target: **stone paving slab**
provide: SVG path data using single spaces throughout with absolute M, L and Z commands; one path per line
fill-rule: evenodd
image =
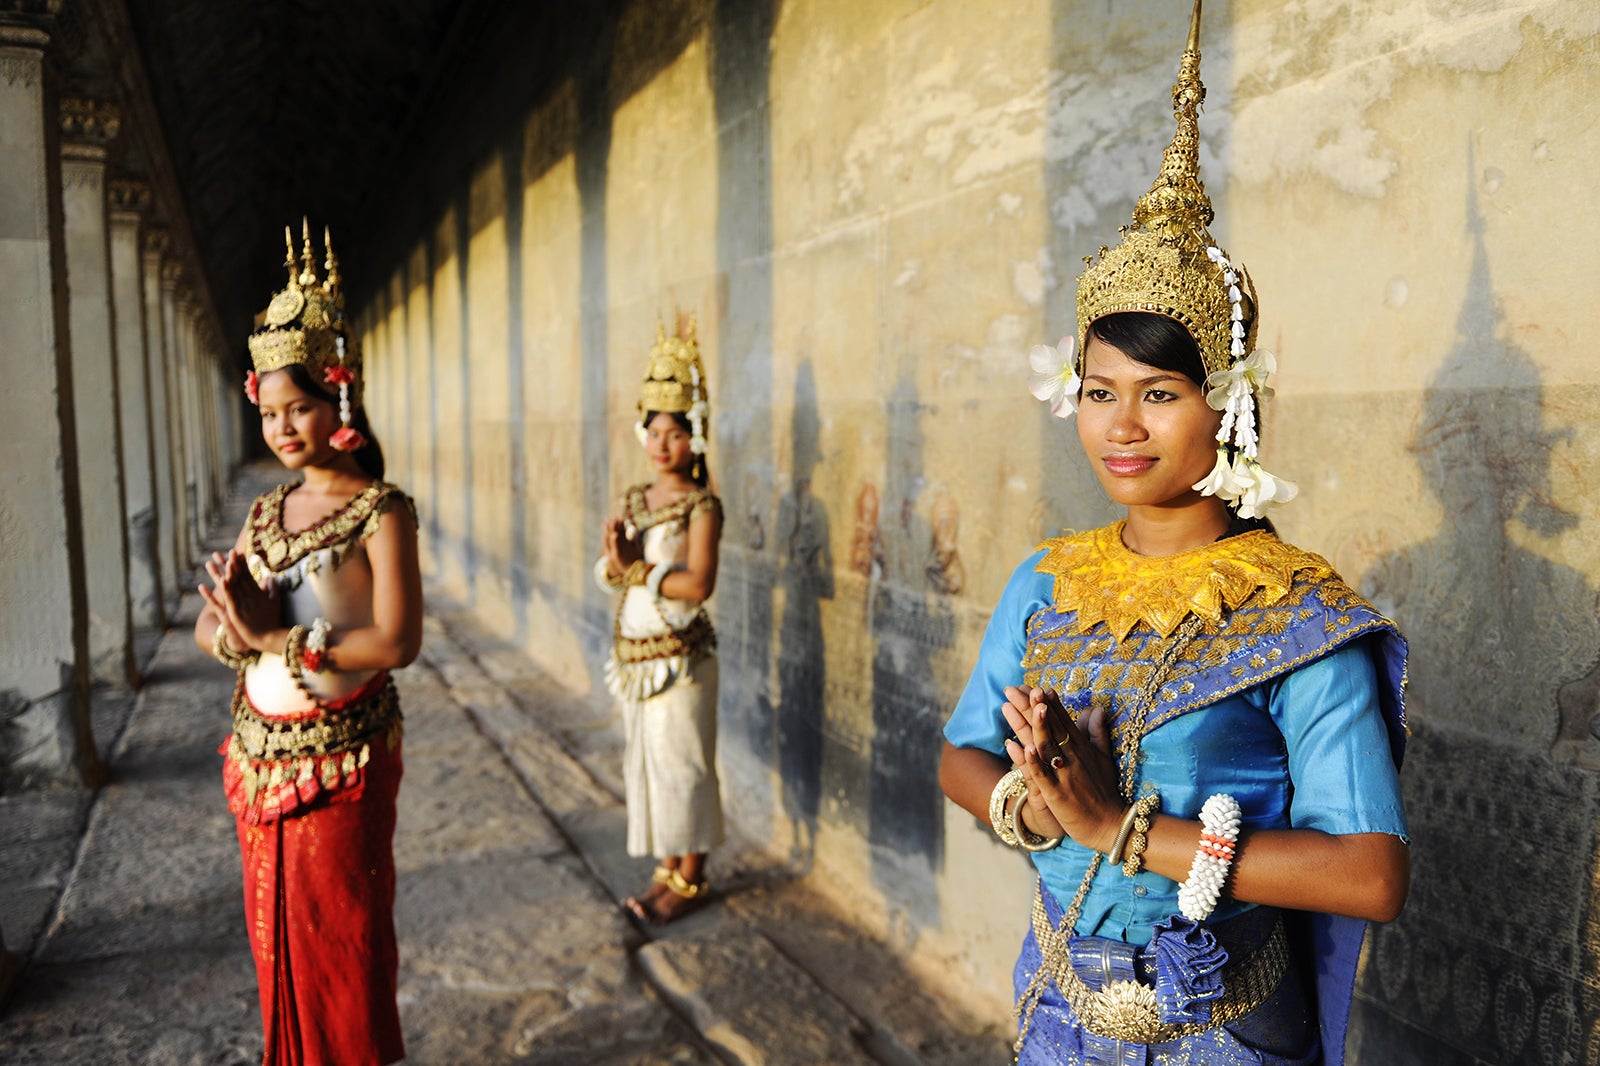
M 758 933 L 732 924 L 699 936 L 660 940 L 639 950 L 638 960 L 654 984 L 694 1022 L 696 1028 L 731 1060 L 756 1066 L 827 1063 L 831 1066 L 869 1066 L 874 1060 L 863 1051 L 859 1041 L 866 1031 L 858 1019 Z

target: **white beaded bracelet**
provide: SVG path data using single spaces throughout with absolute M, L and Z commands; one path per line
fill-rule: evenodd
M 1203 921 L 1212 913 L 1220 899 L 1236 849 L 1242 816 L 1240 805 L 1230 794 L 1216 794 L 1207 799 L 1199 815 L 1203 828 L 1199 845 L 1187 878 L 1178 891 L 1179 906 L 1183 915 L 1197 922 Z
M 614 581 L 609 577 L 608 560 L 604 555 L 596 560 L 593 569 L 593 575 L 596 586 L 601 592 L 609 594 L 619 591 L 622 587 L 621 580 Z

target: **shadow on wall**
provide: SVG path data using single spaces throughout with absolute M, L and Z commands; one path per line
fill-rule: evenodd
M 726 513 L 716 607 L 721 662 L 719 710 L 723 752 L 738 747 L 756 767 L 771 767 L 774 755 L 774 713 L 770 679 L 773 612 L 769 519 L 774 482 L 771 430 L 773 385 L 769 78 L 771 36 L 776 19 L 776 0 L 717 0 L 711 13 L 710 74 L 717 129 L 717 262 L 722 288 L 716 362 L 722 380 L 711 383 L 718 403 L 712 456 Z M 729 817 L 759 835 L 770 835 L 771 787 L 764 773 L 740 790 L 745 802 Z
M 889 501 L 896 502 L 887 550 L 879 529 L 876 493 L 865 510 L 860 504 L 852 565 L 870 579 L 866 612 L 876 647 L 871 672 L 872 742 L 868 807 L 873 881 L 888 900 L 897 902 L 909 924 L 897 933 L 909 946 L 917 929 L 940 925 L 940 906 L 936 874 L 942 864 L 944 811 L 938 773 L 943 721 L 955 698 L 940 693 L 934 661 L 955 642 L 955 619 L 946 597 L 961 592 L 965 576 L 958 545 L 959 510 L 952 496 L 937 495 L 927 520 L 918 517 L 916 503 L 925 486 L 921 400 L 912 374 L 904 370 L 887 404 Z
M 1595 592 L 1580 573 L 1519 544 L 1572 532 L 1579 519 L 1550 496 L 1552 449 L 1574 430 L 1547 426 L 1558 395 L 1544 390 L 1534 360 L 1509 339 L 1491 279 L 1474 185 L 1467 206 L 1474 256 L 1454 346 L 1427 390 L 1410 447 L 1445 515 L 1440 535 L 1380 560 L 1366 572 L 1360 590 L 1399 622 L 1410 642 L 1411 750 L 1402 776 L 1413 839 L 1413 890 L 1401 920 L 1377 930 L 1361 993 L 1382 1006 L 1362 1013 L 1357 1031 L 1378 1055 L 1362 1062 L 1593 1063 L 1600 998 L 1589 979 L 1596 961 L 1594 824 L 1600 793 L 1597 690 L 1600 686 L 1600 627 Z M 1477 180 L 1469 153 L 1469 182 Z
M 829 520 L 822 502 L 811 493 L 811 481 L 820 457 L 818 403 L 812 365 L 808 358 L 797 369 L 792 422 L 792 482 L 779 505 L 775 544 L 778 554 L 778 586 L 782 591 L 782 611 L 779 633 L 776 729 L 777 765 L 782 783 L 782 805 L 793 835 L 791 862 L 800 872 L 809 871 L 813 860 L 820 801 L 825 710 L 826 668 L 821 601 L 834 598 L 834 582 Z

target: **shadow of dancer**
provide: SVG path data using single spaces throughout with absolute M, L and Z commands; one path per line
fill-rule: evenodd
M 820 459 L 820 428 L 815 381 L 810 360 L 803 361 L 797 370 L 792 426 L 792 486 L 780 501 L 776 532 L 783 603 L 779 630 L 777 716 L 777 762 L 783 790 L 783 809 L 792 826 L 791 860 L 798 873 L 809 872 L 814 853 L 822 771 L 826 668 L 820 601 L 834 597 L 834 580 L 828 516 L 820 500 L 811 494 L 812 475 Z
M 1429 385 L 1409 447 L 1444 514 L 1439 535 L 1381 559 L 1363 574 L 1360 590 L 1399 622 L 1411 646 L 1408 706 L 1413 734 L 1402 779 L 1413 840 L 1413 888 L 1402 918 L 1378 930 L 1363 992 L 1386 1002 L 1389 1015 L 1460 1041 L 1484 1062 L 1566 1062 L 1564 1025 L 1575 1026 L 1599 1005 L 1581 989 L 1583 904 L 1593 895 L 1592 824 L 1598 782 L 1577 768 L 1600 768 L 1600 740 L 1593 734 L 1600 626 L 1595 594 L 1583 574 L 1523 546 L 1572 531 L 1579 520 L 1551 496 L 1552 450 L 1573 431 L 1549 426 L 1558 395 L 1545 393 L 1536 363 L 1509 336 L 1491 281 L 1475 188 L 1466 211 L 1474 255 L 1454 346 Z M 1448 1061 L 1442 1048 L 1413 1061 Z M 1379 1048 L 1397 1034 L 1375 1032 L 1370 1039 Z M 1483 1009 L 1491 1001 L 1518 1009 Z M 1390 1024 L 1367 1012 L 1372 1026 Z

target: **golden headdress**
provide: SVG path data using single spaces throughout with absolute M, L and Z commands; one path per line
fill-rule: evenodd
M 1113 249 L 1100 248 L 1098 263 L 1086 258 L 1088 269 L 1080 276 L 1077 293 L 1077 366 L 1081 370 L 1089 326 L 1101 316 L 1124 311 L 1154 312 L 1178 321 L 1196 338 L 1207 373 L 1228 369 L 1236 357 L 1253 348 L 1258 319 L 1255 289 L 1242 265 L 1228 261 L 1207 228 L 1216 215 L 1198 175 L 1198 112 L 1206 92 L 1199 76 L 1200 0 L 1195 1 L 1187 45 L 1172 93 L 1177 131 L 1164 153 L 1160 174 L 1135 206 L 1132 226 L 1124 229 L 1122 242 Z M 1239 305 L 1243 335 L 1235 339 L 1233 305 Z
M 1030 390 L 1063 418 L 1075 411 L 1090 326 L 1101 317 L 1122 312 L 1158 313 L 1183 325 L 1197 343 L 1207 378 L 1207 403 L 1225 414 L 1218 435 L 1218 458 L 1212 474 L 1193 488 L 1231 503 L 1244 518 L 1258 517 L 1269 504 L 1288 501 L 1298 492 L 1293 484 L 1268 474 L 1257 461 L 1257 412 L 1273 391 L 1266 383 L 1276 364 L 1270 352 L 1255 349 L 1259 315 L 1255 288 L 1245 268 L 1228 257 L 1208 231 L 1215 214 L 1198 174 L 1198 113 L 1206 92 L 1199 75 L 1201 0 L 1195 0 L 1187 43 L 1172 94 L 1177 129 L 1163 156 L 1161 170 L 1150 188 L 1136 203 L 1131 226 L 1122 228 L 1122 241 L 1114 248 L 1101 247 L 1078 280 L 1076 335 L 1063 340 L 1061 350 L 1038 345 L 1029 355 L 1035 373 Z
M 334 445 L 342 450 L 354 450 L 366 442 L 350 425 L 352 407 L 361 404 L 362 368 L 358 340 L 348 332 L 337 261 L 327 229 L 324 234 L 325 276 L 319 279 L 308 221 L 303 220 L 303 248 L 297 260 L 291 228 L 285 227 L 287 284 L 271 300 L 247 342 L 253 366 L 246 388 L 253 403 L 257 376 L 298 364 L 304 366 L 318 387 L 338 387 L 342 429 L 334 435 Z
M 693 315 L 680 315 L 675 333 L 669 337 L 663 324 L 658 321 L 656 342 L 650 351 L 638 403 L 639 419 L 635 427 L 637 435 L 644 440 L 646 413 L 659 412 L 687 415 L 691 425 L 691 448 L 696 456 L 704 455 L 706 447 L 705 426 L 709 416 L 706 380 L 696 337 L 696 321 Z
M 656 342 L 650 350 L 638 404 L 640 417 L 650 411 L 688 414 L 696 402 L 705 401 L 705 378 L 696 337 L 696 323 L 692 316 L 681 317 L 674 335 L 668 335 L 663 324 L 658 321 Z

